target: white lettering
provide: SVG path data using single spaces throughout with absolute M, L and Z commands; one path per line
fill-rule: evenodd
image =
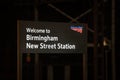
M 42 35 L 35 36 L 27 34 L 26 36 L 26 40 L 33 41 L 31 40 L 38 41 L 45 41 L 43 42 L 52 41 L 58 41 L 58 37 L 54 36 L 48 36 L 50 35 L 44 36 L 40 36 Z
M 45 30 L 44 29 L 40 29 L 30 28 L 26 28 L 27 33 L 45 33 Z
M 26 43 L 26 49 L 38 49 L 38 46 L 40 45 L 36 44 Z
M 57 45 L 57 49 L 75 49 L 76 46 L 75 45 L 65 44 L 58 43 Z
M 56 44 L 48 44 L 40 43 L 40 49 L 56 49 Z

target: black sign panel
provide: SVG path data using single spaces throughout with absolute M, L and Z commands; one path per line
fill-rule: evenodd
M 86 49 L 87 45 L 87 35 L 86 24 L 76 23 L 71 23 L 55 22 L 46 22 L 30 21 L 18 21 L 18 33 L 19 45 L 18 43 L 21 52 L 24 53 L 84 53 Z

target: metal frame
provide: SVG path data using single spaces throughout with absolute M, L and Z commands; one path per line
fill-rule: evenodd
M 52 8 L 69 19 L 70 19 L 70 23 L 73 22 L 79 23 L 78 19 L 79 19 L 85 15 L 93 11 L 94 17 L 94 30 L 93 30 L 89 28 L 87 29 L 94 34 L 94 43 L 88 43 L 88 47 L 94 47 L 94 62 L 95 60 L 94 65 L 94 71 L 95 71 L 94 73 L 95 77 L 94 75 L 94 80 L 97 80 L 98 78 L 97 72 L 98 74 L 97 65 L 97 58 L 98 54 L 97 56 L 98 51 L 97 50 L 98 45 L 97 43 L 98 35 L 97 28 L 98 30 L 97 26 L 98 26 L 97 22 L 98 18 L 97 19 L 98 14 L 98 11 L 96 6 L 98 6 L 98 4 L 99 4 L 97 0 L 94 0 L 94 5 L 93 9 L 89 9 L 75 18 L 72 17 L 58 8 L 56 7 L 52 4 L 48 4 L 48 6 Z M 115 80 L 116 79 L 115 66 L 115 2 L 116 1 L 112 0 L 112 28 L 111 26 L 112 33 L 112 37 L 111 35 L 112 39 L 112 49 L 111 47 L 112 51 L 112 73 L 113 71 L 112 75 L 112 77 L 113 75 L 112 80 Z M 19 32 L 18 32 L 17 39 L 17 80 L 22 80 L 21 77 L 22 76 L 20 71 L 21 69 L 20 65 L 21 65 L 20 61 L 21 55 L 20 57 L 19 45 L 20 47 L 19 40 Z M 84 55 L 83 53 L 83 69 L 84 67 L 83 71 L 84 69 L 83 74 L 83 78 L 84 76 L 83 80 L 87 80 L 87 51 Z M 35 75 L 36 79 L 34 80 L 39 80 L 39 72 L 37 71 L 40 66 L 38 68 L 39 63 L 38 65 L 39 61 L 39 54 L 36 54 L 35 57 L 35 69 L 36 67 L 35 73 L 38 75 Z M 38 4 L 38 0 L 36 0 L 35 3 L 34 9 L 35 11 L 34 10 L 35 15 L 35 19 L 37 22 L 38 18 L 38 10 L 37 8 Z M 104 0 L 103 0 L 103 4 L 104 2 Z M 20 30 L 16 30 L 18 31 L 19 31 Z
M 112 33 L 111 38 L 112 36 L 112 77 L 113 75 L 112 80 L 116 80 L 116 75 L 115 62 L 115 0 L 112 0 L 112 28 L 111 26 Z

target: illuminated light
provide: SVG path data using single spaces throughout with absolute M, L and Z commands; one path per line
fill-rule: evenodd
M 108 39 L 104 37 L 103 44 L 104 46 L 108 46 L 109 44 L 110 43 L 106 40 Z
M 30 63 L 31 59 L 30 54 L 28 53 L 26 58 L 26 62 Z

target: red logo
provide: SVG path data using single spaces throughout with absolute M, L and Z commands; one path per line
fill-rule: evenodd
M 71 26 L 71 30 L 81 33 L 83 32 L 83 27 L 79 26 Z

